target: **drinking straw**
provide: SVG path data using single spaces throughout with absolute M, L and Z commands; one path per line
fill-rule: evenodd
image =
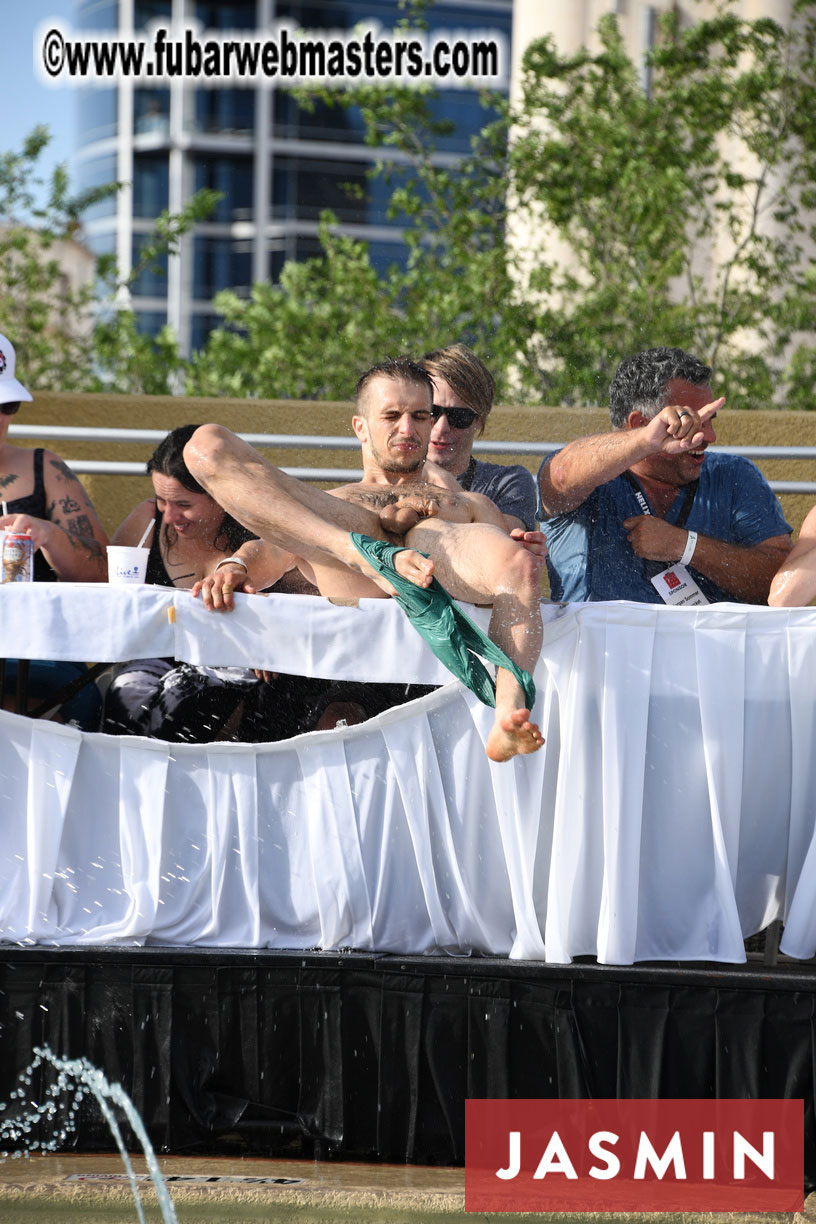
M 2 516 L 4 517 L 8 514 L 7 506 L 7 502 L 4 500 L 2 500 Z
M 137 547 L 143 547 L 148 536 L 154 525 L 155 519 L 151 519 L 139 542 L 138 541 Z M 5 503 L 2 504 L 5 506 Z

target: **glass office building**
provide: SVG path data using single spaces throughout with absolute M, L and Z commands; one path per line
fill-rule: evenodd
M 366 146 L 359 111 L 317 103 L 312 110 L 301 109 L 289 92 L 257 77 L 242 87 L 202 88 L 193 80 L 174 77 L 169 86 L 155 84 L 145 76 L 81 91 L 77 184 L 82 188 L 114 181 L 125 184 L 116 196 L 85 214 L 86 242 L 96 253 L 115 252 L 121 269 L 136 267 L 142 246 L 161 210 L 178 211 L 197 189 L 209 186 L 223 193 L 214 213 L 183 240 L 180 251 L 157 269 L 144 270 L 135 283 L 132 302 L 144 331 L 154 332 L 166 322 L 174 328 L 186 352 L 201 345 L 218 321 L 212 297 L 226 287 L 247 295 L 254 281 L 277 278 L 285 261 L 319 254 L 318 225 L 322 209 L 333 209 L 344 232 L 369 243 L 374 263 L 383 267 L 405 257 L 400 225 L 386 216 L 388 193 L 382 184 L 369 182 L 365 172 L 385 151 Z M 197 23 L 202 31 L 265 32 L 283 19 L 306 31 L 351 31 L 362 22 L 375 22 L 388 31 L 403 14 L 396 0 L 235 0 L 226 4 L 206 0 L 78 0 L 74 32 L 106 31 L 119 40 L 146 34 L 152 26 Z M 513 0 L 444 0 L 430 5 L 424 17 L 431 30 L 500 39 L 509 61 Z M 487 119 L 477 89 L 440 90 L 435 105 L 437 115 L 455 120 L 455 133 L 439 141 L 436 158 L 449 165 L 469 149 L 470 138 Z

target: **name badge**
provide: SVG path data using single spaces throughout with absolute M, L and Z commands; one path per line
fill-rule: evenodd
M 705 605 L 709 602 L 695 581 L 690 575 L 686 567 L 678 563 L 660 572 L 651 578 L 651 582 L 664 602 L 669 605 L 680 606 L 696 606 Z

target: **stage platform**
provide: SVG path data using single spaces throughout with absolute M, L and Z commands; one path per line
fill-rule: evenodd
M 783 1097 L 805 1099 L 805 1186 L 816 1185 L 814 1114 L 816 964 L 782 960 L 771 968 L 754 952 L 744 966 L 663 964 L 611 967 L 585 960 L 565 967 L 493 957 L 391 956 L 357 953 L 101 947 L 60 949 L 4 947 L 0 961 L 0 1100 L 8 1102 L 37 1045 L 69 1058 L 84 1056 L 131 1095 L 157 1151 L 457 1165 L 464 1161 L 464 1102 L 467 1097 Z M 64 1151 L 110 1151 L 113 1141 L 94 1103 L 82 1104 L 78 1129 L 60 1145 Z M 43 1067 L 32 1077 L 31 1099 L 40 1099 L 55 1073 Z

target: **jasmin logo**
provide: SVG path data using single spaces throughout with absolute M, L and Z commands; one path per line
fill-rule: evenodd
M 466 1211 L 797 1211 L 803 1208 L 803 1102 L 774 1100 L 473 1100 L 466 1102 Z

